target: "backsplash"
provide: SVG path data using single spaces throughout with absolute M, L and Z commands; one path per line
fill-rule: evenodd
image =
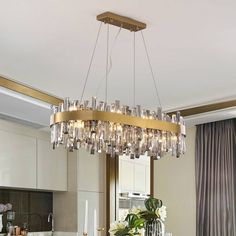
M 22 227 L 23 223 L 27 223 L 30 232 L 51 231 L 51 223 L 48 223 L 48 215 L 53 209 L 53 194 L 48 192 L 40 192 L 26 191 L 18 190 L 0 189 L 0 203 L 6 204 L 7 203 L 11 203 L 13 207 L 13 211 L 15 211 L 15 219 L 13 223 L 15 225 Z M 7 223 L 6 214 L 3 214 L 3 228 L 2 232 L 6 232 L 6 225 Z

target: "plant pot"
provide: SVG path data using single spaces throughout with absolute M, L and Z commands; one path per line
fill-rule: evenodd
M 3 227 L 2 220 L 2 214 L 0 214 L 0 234 L 1 232 Z
M 163 222 L 159 219 L 155 219 L 155 220 L 147 222 L 145 226 L 145 236 L 164 236 L 165 234 L 165 227 Z

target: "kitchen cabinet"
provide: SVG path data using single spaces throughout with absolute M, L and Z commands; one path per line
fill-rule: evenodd
M 147 192 L 146 191 L 146 165 L 139 163 L 134 163 L 134 192 L 143 193 Z
M 49 134 L 43 133 L 38 134 L 33 130 L 27 127 L 21 126 L 17 126 L 13 127 L 9 122 L 7 127 L 2 126 L 0 130 L 0 187 L 27 189 L 36 189 L 54 191 L 67 191 L 67 152 L 62 146 L 53 151 L 49 139 Z
M 85 201 L 88 200 L 88 235 L 93 235 L 94 217 L 94 209 L 96 209 L 97 215 L 97 227 L 100 228 L 104 228 L 105 226 L 105 219 L 104 214 L 105 214 L 104 210 L 105 208 L 104 193 L 92 192 L 83 191 L 79 191 L 78 194 L 78 230 L 79 234 L 77 235 L 83 235 L 84 222 L 85 208 Z M 101 234 L 104 235 L 105 231 L 102 231 Z
M 150 169 L 150 165 L 146 165 L 145 170 L 146 168 L 145 175 L 146 175 L 145 182 L 146 183 L 145 186 L 145 193 L 151 194 L 149 193 L 151 193 L 150 189 L 151 183 L 150 182 L 151 178 Z
M 88 235 L 93 235 L 94 213 L 95 208 L 97 212 L 97 222 L 98 227 L 105 227 L 106 212 L 105 209 L 106 205 L 105 201 L 106 195 L 105 182 L 106 176 L 105 172 L 106 166 L 106 155 L 90 155 L 86 150 L 82 149 L 68 153 L 68 191 L 64 193 L 54 193 L 53 197 L 54 205 L 53 212 L 58 219 L 55 226 L 58 231 L 78 232 L 78 236 L 83 234 L 85 207 L 85 201 L 88 200 Z M 104 231 L 97 234 L 102 236 L 106 234 Z M 60 207 L 65 206 L 67 207 Z
M 85 149 L 81 149 L 77 151 L 78 165 L 78 190 L 85 191 L 104 192 L 105 188 L 105 168 L 106 164 L 104 156 L 98 154 L 92 155 L 88 153 Z
M 94 215 L 94 208 L 97 212 L 97 225 L 100 229 L 105 227 L 105 187 L 106 173 L 105 175 L 106 167 L 106 156 L 102 154 L 97 154 L 97 153 L 93 155 L 89 154 L 90 153 L 83 148 L 77 151 L 77 167 L 78 181 L 77 185 L 78 197 L 78 229 L 79 235 L 83 234 L 84 219 L 85 205 L 85 200 L 88 200 L 88 235 L 93 235 Z M 105 232 L 103 231 L 97 234 L 103 236 Z
M 36 189 L 36 139 L 34 138 L 1 130 L 0 131 L 0 186 L 3 187 L 21 188 L 25 188 Z
M 45 190 L 62 191 L 66 191 L 67 189 L 67 152 L 63 146 L 59 147 L 54 150 L 53 151 L 52 146 L 49 141 L 41 140 L 42 139 L 37 139 L 37 188 L 40 189 Z
M 119 186 L 120 192 L 130 192 L 143 193 L 150 194 L 150 160 L 145 156 L 138 159 L 131 160 L 127 157 L 120 156 L 119 159 Z
M 134 192 L 134 164 L 132 161 L 134 160 L 128 160 L 120 159 L 119 162 L 119 174 L 120 180 L 119 178 L 120 190 L 122 192 Z

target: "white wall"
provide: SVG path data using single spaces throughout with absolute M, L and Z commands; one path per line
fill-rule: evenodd
M 154 189 L 155 187 L 154 196 L 162 200 L 164 205 L 167 206 L 167 218 L 165 223 L 167 232 L 172 232 L 174 236 L 196 236 L 196 203 L 195 180 L 195 138 L 196 128 L 192 127 L 187 130 L 187 151 L 185 155 L 178 159 L 173 157 L 167 156 L 160 160 L 155 162 L 155 184 Z

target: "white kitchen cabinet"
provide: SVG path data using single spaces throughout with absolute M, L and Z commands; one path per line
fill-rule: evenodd
M 122 192 L 131 192 L 144 193 L 149 194 L 150 192 L 150 160 L 145 156 L 139 158 L 141 159 L 137 159 L 131 160 L 126 157 L 120 156 L 119 159 L 119 191 Z
M 0 187 L 26 188 L 35 189 L 36 187 L 36 138 L 34 138 L 5 131 L 0 130 Z
M 146 168 L 146 173 L 145 171 L 146 176 L 145 181 L 146 179 L 145 183 L 146 181 L 145 187 L 146 185 L 145 192 L 145 193 L 150 194 L 151 193 L 150 189 L 151 183 L 150 182 L 151 178 L 150 173 L 150 165 L 146 165 L 145 170 Z
M 54 208 L 53 210 L 56 217 L 60 219 L 56 221 L 56 230 L 74 232 L 78 232 L 78 235 L 83 235 L 84 218 L 85 208 L 85 201 L 88 200 L 88 235 L 93 235 L 94 213 L 95 208 L 97 212 L 98 227 L 105 227 L 106 212 L 105 209 L 106 205 L 105 203 L 106 193 L 105 189 L 106 167 L 106 157 L 98 154 L 90 155 L 84 148 L 76 151 L 68 153 L 68 191 L 62 194 L 60 193 L 54 193 L 53 197 L 54 199 Z M 98 236 L 102 236 L 106 232 L 102 232 L 102 234 L 98 233 Z
M 78 190 L 85 191 L 104 192 L 105 186 L 105 172 L 106 160 L 104 155 L 95 154 L 93 155 L 89 154 L 89 152 L 84 149 L 81 149 L 77 151 L 78 165 Z
M 143 164 L 138 163 L 134 163 L 134 192 L 143 193 L 147 192 L 146 191 L 146 166 Z
M 134 160 L 126 160 L 120 159 L 119 164 L 119 174 L 120 178 L 119 181 L 120 187 L 120 191 L 125 192 L 134 192 L 134 164 L 132 161 Z
M 97 227 L 100 228 L 105 228 L 105 220 L 104 213 L 105 215 L 104 208 L 104 193 L 91 192 L 85 191 L 79 191 L 78 194 L 78 230 L 79 234 L 77 235 L 83 235 L 84 222 L 85 208 L 85 201 L 88 200 L 88 235 L 93 235 L 94 230 L 93 225 L 94 227 L 94 209 L 96 209 L 97 213 Z M 105 231 L 101 231 L 102 235 L 104 235 Z
M 62 147 L 56 148 L 54 151 L 49 141 L 38 139 L 37 142 L 37 187 L 38 189 L 55 191 L 66 191 L 67 189 L 67 151 Z

